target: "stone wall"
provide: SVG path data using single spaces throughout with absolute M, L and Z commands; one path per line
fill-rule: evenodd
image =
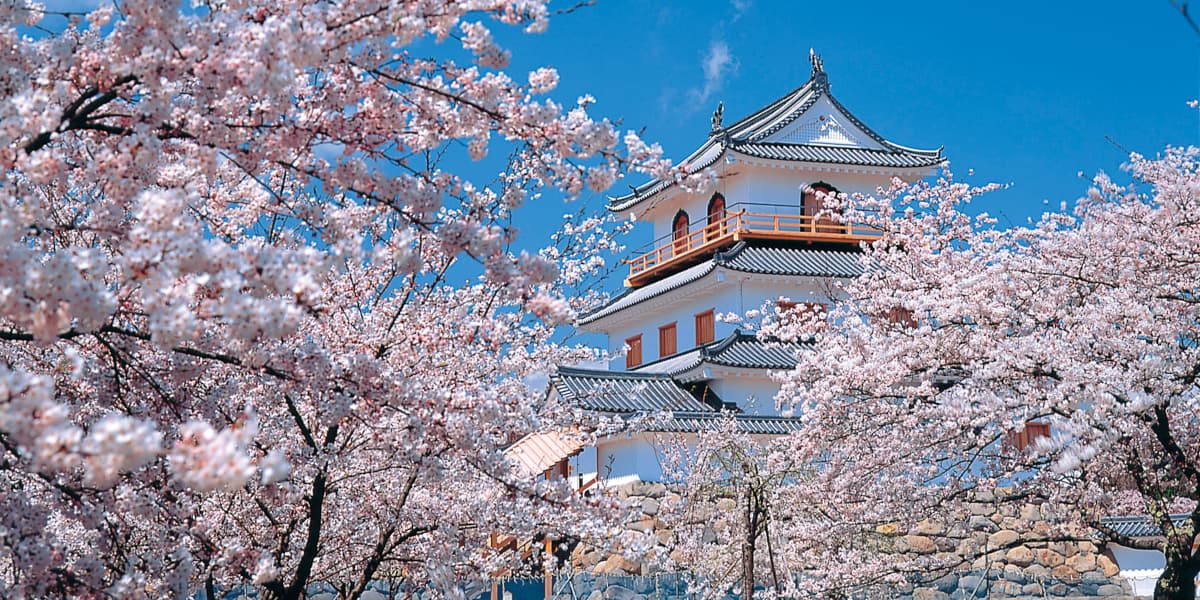
M 969 506 L 970 514 L 964 522 L 946 526 L 926 521 L 906 531 L 890 530 L 882 532 L 893 537 L 894 550 L 917 555 L 928 555 L 960 566 L 885 592 L 886 596 L 926 600 L 971 598 L 1036 597 L 1132 598 L 1130 585 L 1119 576 L 1119 569 L 1109 553 L 1089 539 L 1087 530 L 1064 530 L 1051 526 L 1058 521 L 1050 504 L 1034 502 L 997 509 L 988 493 Z M 626 528 L 655 534 L 656 552 L 670 556 L 673 533 L 659 517 L 663 508 L 681 500 L 680 496 L 660 483 L 639 482 L 612 491 L 634 509 Z M 571 554 L 571 569 L 586 576 L 579 581 L 606 581 L 587 577 L 660 576 L 654 563 L 630 560 L 619 553 L 609 553 L 580 546 Z M 735 510 L 732 498 L 724 506 L 717 505 L 717 510 Z M 576 592 L 575 598 L 586 598 L 594 590 L 589 588 L 586 595 Z M 1065 536 L 1077 541 L 1058 541 Z
M 680 502 L 681 496 L 660 483 L 637 482 L 611 490 L 632 509 L 631 518 L 624 526 L 631 531 L 653 533 L 655 537 L 655 547 L 651 552 L 663 556 L 669 555 L 673 541 L 673 532 L 659 517 L 661 511 L 674 503 Z M 649 576 L 656 573 L 655 563 L 647 561 L 633 561 L 618 553 L 609 553 L 580 545 L 571 554 L 571 566 L 576 571 L 598 575 L 616 576 L 635 575 Z
M 1108 597 L 1131 597 L 1131 586 L 1119 576 L 1119 568 L 1110 554 L 1093 542 L 1087 529 L 1055 526 L 1059 519 L 1049 503 L 1033 502 L 995 507 L 993 494 L 987 494 L 968 506 L 970 514 L 965 522 L 946 526 L 925 520 L 895 539 L 894 550 L 919 555 L 930 555 L 948 562 L 972 557 L 968 565 L 931 581 L 915 582 L 911 591 L 914 597 L 929 599 L 987 597 L 992 598 L 1037 596 Z

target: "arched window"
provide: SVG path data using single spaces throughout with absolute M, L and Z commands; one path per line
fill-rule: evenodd
M 689 229 L 690 223 L 686 211 L 680 210 L 674 218 L 672 228 L 675 254 L 677 255 L 689 249 Z
M 725 232 L 726 203 L 724 198 L 719 192 L 712 196 L 708 205 L 707 214 L 707 226 L 705 232 L 705 241 L 721 237 Z
M 843 229 L 842 225 L 837 223 L 827 215 L 818 216 L 823 210 L 828 197 L 837 193 L 835 187 L 823 182 L 817 182 L 806 187 L 802 194 L 802 214 L 806 217 L 803 222 L 817 232 L 839 232 Z

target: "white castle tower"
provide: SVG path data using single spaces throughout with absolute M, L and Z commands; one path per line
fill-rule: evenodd
M 833 97 L 820 57 L 813 54 L 811 78 L 803 85 L 733 124 L 725 125 L 718 106 L 707 139 L 682 162 L 692 173 L 710 167 L 719 177 L 717 188 L 704 194 L 690 193 L 668 181 L 652 180 L 610 200 L 609 210 L 653 224 L 654 243 L 630 257 L 626 290 L 605 305 L 578 318 L 578 328 L 607 335 L 609 350 L 618 354 L 626 345 L 629 350 L 606 370 L 560 367 L 551 380 L 550 398 L 604 414 L 625 416 L 666 411 L 673 417 L 653 428 L 661 432 L 687 433 L 714 426 L 722 409 L 735 411 L 738 426 L 749 433 L 767 435 L 786 433 L 795 423 L 777 414 L 774 398 L 778 388 L 770 373 L 795 367 L 799 345 L 760 341 L 715 318 L 715 314 L 739 313 L 773 304 L 829 303 L 830 278 L 852 278 L 860 272 L 860 243 L 873 239 L 872 231 L 819 216 L 826 193 L 872 193 L 895 177 L 911 182 L 931 174 L 944 160 L 941 150 L 919 150 L 895 144 L 872 131 Z M 663 475 L 653 432 L 607 437 L 571 460 L 579 481 L 606 480 L 613 485 L 635 480 L 656 481 Z

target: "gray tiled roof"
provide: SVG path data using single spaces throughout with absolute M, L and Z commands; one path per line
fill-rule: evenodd
M 737 332 L 714 346 L 704 348 L 703 353 L 707 362 L 736 367 L 767 369 L 786 369 L 795 367 L 797 363 L 797 354 L 807 345 L 795 342 L 761 341 L 751 334 Z
M 589 411 L 629 415 L 668 412 L 667 417 L 650 419 L 646 426 L 647 431 L 689 433 L 719 429 L 727 415 L 696 399 L 669 376 L 663 375 L 559 367 L 551 382 L 564 402 L 573 403 Z M 739 431 L 747 433 L 780 435 L 799 430 L 800 419 L 784 417 L 748 415 L 734 412 L 732 416 Z
M 748 155 L 768 159 L 833 164 L 866 165 L 905 168 L 934 166 L 942 162 L 942 157 L 914 153 L 875 149 L 777 143 L 744 143 L 733 145 L 733 149 Z
M 715 254 L 712 259 L 642 287 L 628 289 L 602 306 L 579 317 L 576 324 L 585 325 L 703 278 L 718 266 L 741 272 L 778 275 L 826 277 L 855 277 L 862 274 L 861 252 L 854 250 L 845 251 L 817 249 L 805 247 L 780 247 L 758 246 L 742 241 L 725 251 Z
M 705 142 L 680 163 L 693 173 L 712 165 L 729 149 L 751 156 L 778 160 L 895 168 L 924 168 L 941 164 L 944 160 L 941 149 L 931 150 L 914 149 L 890 142 L 865 125 L 830 94 L 826 74 L 822 71 L 814 71 L 812 77 L 803 85 L 748 116 L 724 128 L 712 131 Z M 790 124 L 815 105 L 820 98 L 825 98 L 881 148 L 850 148 L 813 144 L 764 143 L 763 140 Z M 673 181 L 655 179 L 633 188 L 630 193 L 610 198 L 609 209 L 615 211 L 627 210 L 664 189 L 675 185 Z
M 552 379 L 552 384 L 564 402 L 575 404 L 587 410 L 618 413 L 651 412 L 664 410 L 698 412 L 711 411 L 711 407 L 698 400 L 680 386 L 668 375 L 559 367 Z
M 708 430 L 717 430 L 722 426 L 723 418 L 722 414 L 714 411 L 699 413 L 675 412 L 668 418 L 652 422 L 648 427 L 651 431 L 681 433 L 692 433 Z M 734 418 L 738 430 L 745 433 L 780 435 L 800 430 L 801 420 L 796 418 L 736 414 Z
M 1149 517 L 1144 515 L 1136 516 L 1106 517 L 1101 519 L 1102 525 L 1113 530 L 1117 534 L 1130 537 L 1154 537 L 1163 535 L 1158 526 L 1151 523 Z M 1189 515 L 1181 514 L 1171 515 L 1172 520 L 1177 524 L 1187 519 Z
M 625 308 L 639 303 L 698 280 L 714 270 L 716 264 L 712 259 L 642 287 L 628 289 L 597 309 L 582 315 L 577 319 L 577 324 L 584 325 L 619 311 Z
M 686 380 L 693 379 L 683 374 L 706 364 L 741 368 L 782 370 L 794 368 L 797 363 L 797 353 L 804 348 L 805 344 L 758 340 L 754 335 L 738 331 L 724 339 L 669 357 L 637 367 L 636 372 L 665 374 Z
M 720 265 L 735 271 L 766 274 L 827 277 L 857 277 L 863 273 L 862 253 L 857 250 L 846 251 L 815 249 L 803 247 L 776 247 L 752 245 L 744 241 L 723 252 L 716 254 L 713 260 Z

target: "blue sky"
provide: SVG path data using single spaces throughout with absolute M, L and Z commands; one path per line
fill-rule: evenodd
M 976 208 L 1019 224 L 1064 200 L 1072 201 L 1085 193 L 1090 176 L 1101 169 L 1116 175 L 1129 150 L 1153 156 L 1165 146 L 1200 144 L 1200 114 L 1185 103 L 1200 96 L 1200 40 L 1167 0 L 1076 2 L 920 2 L 715 0 L 700 2 L 661 2 L 650 0 L 597 0 L 596 4 L 553 18 L 547 33 L 533 36 L 496 32 L 513 53 L 514 71 L 549 64 L 559 69 L 562 80 L 556 96 L 565 103 L 586 92 L 598 98 L 593 111 L 622 120 L 623 128 L 644 129 L 644 137 L 660 142 L 671 157 L 679 160 L 705 139 L 712 110 L 721 99 L 729 123 L 804 83 L 809 74 L 808 49 L 812 47 L 823 56 L 834 94 L 862 120 L 896 143 L 927 148 L 943 146 L 957 177 L 976 183 L 1010 183 L 1010 188 L 981 199 Z M 535 216 L 522 228 L 531 239 L 554 225 Z M 644 231 L 629 241 L 632 248 L 649 238 Z M 596 196 L 588 202 L 599 211 L 604 199 Z M 619 181 L 617 191 L 641 179 Z

